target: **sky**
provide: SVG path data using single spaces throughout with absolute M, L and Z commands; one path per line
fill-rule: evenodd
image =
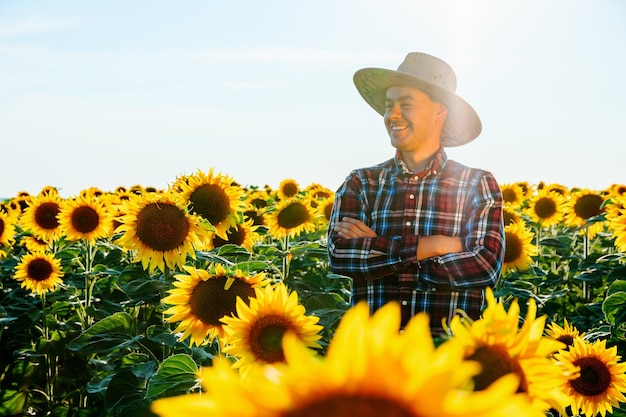
M 335 190 L 353 169 L 383 162 L 394 155 L 381 117 L 362 100 L 351 79 L 355 71 L 365 67 L 396 69 L 408 52 L 424 52 L 440 57 L 453 67 L 457 77 L 457 93 L 474 107 L 483 122 L 482 135 L 467 145 L 446 149 L 451 159 L 492 172 L 501 185 L 524 180 L 532 185 L 541 182 L 600 190 L 626 181 L 626 2 L 622 0 L 326 0 L 304 1 L 270 0 L 89 1 L 77 0 L 0 0 L 0 197 L 10 198 L 21 192 L 36 194 L 45 186 L 56 186 L 66 198 L 92 186 L 105 191 L 137 185 L 165 189 L 180 176 L 213 170 L 245 186 L 277 187 L 283 179 L 293 179 L 303 187 L 316 183 Z

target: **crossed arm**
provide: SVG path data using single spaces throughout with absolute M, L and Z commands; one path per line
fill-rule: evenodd
M 461 252 L 463 249 L 461 237 L 453 237 L 441 235 L 433 235 L 431 236 L 421 236 L 419 242 L 416 255 L 418 260 L 422 260 L 430 257 L 443 255 L 455 252 Z M 341 221 L 335 224 L 334 229 L 337 233 L 339 237 L 349 239 L 363 237 L 376 237 L 377 233 L 360 220 L 348 217 L 343 217 Z

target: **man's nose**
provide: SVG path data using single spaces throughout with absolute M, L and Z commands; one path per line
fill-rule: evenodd
M 389 119 L 397 119 L 401 117 L 400 105 L 395 104 L 387 108 L 387 115 Z

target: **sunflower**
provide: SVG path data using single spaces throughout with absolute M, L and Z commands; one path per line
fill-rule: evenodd
M 163 298 L 162 302 L 171 305 L 164 313 L 168 315 L 167 322 L 180 322 L 175 330 L 176 333 L 181 332 L 180 340 L 190 338 L 190 344 L 199 346 L 211 342 L 216 336 L 223 336 L 223 324 L 219 320 L 236 312 L 236 302 L 239 297 L 245 302 L 255 295 L 255 288 L 266 285 L 269 281 L 264 274 L 248 275 L 237 269 L 229 269 L 219 264 L 212 264 L 205 270 L 184 266 L 183 269 L 188 273 L 175 275 L 174 287 L 168 291 L 169 295 Z
M 515 209 L 508 207 L 503 207 L 503 221 L 505 226 L 509 225 L 516 222 L 523 222 L 524 220 L 520 217 L 520 213 Z
M 26 230 L 28 230 L 36 237 L 47 242 L 51 243 L 59 239 L 62 234 L 58 217 L 60 210 L 62 199 L 57 195 L 53 193 L 40 196 L 33 197 L 29 200 L 28 205 L 20 219 L 21 226 Z
M 17 221 L 17 215 L 13 214 L 13 212 L 6 212 L 0 211 L 0 246 L 9 246 L 14 240 L 15 232 L 15 228 Z
M 4 204 L 8 207 L 8 209 L 17 213 L 22 213 L 28 208 L 29 202 L 34 198 L 27 193 L 21 192 L 16 197 L 12 198 Z
M 552 183 L 550 184 L 546 184 L 543 188 L 544 190 L 548 192 L 553 191 L 561 195 L 565 198 L 568 198 L 570 191 L 567 187 L 561 184 L 556 183 Z
M 258 225 L 254 225 L 254 219 L 248 219 L 227 230 L 226 235 L 227 239 L 223 239 L 216 234 L 213 234 L 207 247 L 210 249 L 223 246 L 227 244 L 234 244 L 243 247 L 252 253 L 254 249 L 255 244 L 262 240 L 262 236 L 256 231 L 259 227 Z
M 626 252 L 626 198 L 621 197 L 611 200 L 611 203 L 606 205 L 606 213 L 607 227 L 615 239 L 614 241 L 614 245 L 619 252 Z
M 572 191 L 566 205 L 565 224 L 574 228 L 588 226 L 589 238 L 593 238 L 597 233 L 603 230 L 604 226 L 602 221 L 589 224 L 588 219 L 598 216 L 604 212 L 603 205 L 606 199 L 598 193 L 587 189 L 581 189 L 576 191 Z M 581 229 L 581 234 L 585 231 Z
M 507 312 L 503 304 L 497 302 L 491 288 L 486 288 L 487 305 L 480 319 L 474 321 L 457 315 L 450 321 L 449 330 L 452 336 L 448 341 L 464 347 L 466 359 L 479 362 L 482 366 L 482 371 L 474 377 L 474 390 L 481 390 L 486 388 L 503 375 L 512 373 L 518 376 L 520 381 L 518 391 L 526 394 L 538 411 L 545 412 L 551 408 L 563 411 L 567 403 L 567 399 L 557 387 L 566 382 L 576 370 L 572 367 L 562 366 L 553 360 L 551 355 L 564 346 L 561 342 L 543 336 L 546 316 L 536 317 L 537 308 L 534 299 L 530 299 L 526 316 L 523 320 L 523 325 L 519 328 L 520 310 L 517 300 L 513 300 Z
M 21 287 L 37 293 L 41 295 L 49 291 L 54 290 L 56 286 L 62 283 L 61 277 L 63 276 L 60 260 L 55 258 L 53 254 L 41 252 L 24 254 L 16 268 L 14 278 L 21 282 Z
M 555 355 L 555 359 L 580 368 L 580 373 L 577 378 L 569 380 L 562 386 L 565 393 L 570 397 L 572 410 L 581 412 L 588 417 L 598 414 L 605 416 L 607 412 L 612 413 L 614 407 L 619 407 L 619 402 L 626 402 L 626 363 L 618 362 L 621 358 L 617 353 L 617 347 L 606 348 L 606 340 L 597 340 L 589 343 L 581 338 L 576 338 L 567 350 L 562 350 Z
M 271 196 L 267 192 L 263 190 L 254 190 L 246 193 L 245 197 L 246 207 L 247 210 L 263 210 L 271 204 L 273 204 Z
M 284 335 L 283 348 L 286 360 L 286 366 L 257 368 L 247 377 L 242 377 L 219 361 L 212 367 L 202 369 L 203 393 L 157 400 L 152 405 L 152 411 L 163 417 L 186 415 L 218 415 L 224 417 L 307 417 L 311 416 L 340 417 L 354 416 L 371 417 L 383 415 L 393 417 L 492 417 L 504 415 L 529 416 L 543 416 L 531 407 L 524 396 L 516 394 L 517 378 L 512 375 L 505 376 L 482 392 L 473 392 L 466 389 L 468 383 L 479 370 L 478 364 L 461 359 L 464 353 L 457 346 L 445 343 L 435 348 L 430 332 L 429 319 L 424 313 L 418 313 L 400 334 L 400 305 L 393 302 L 385 305 L 369 317 L 369 307 L 363 302 L 347 311 L 341 321 L 324 357 L 314 356 L 301 340 L 291 331 Z
M 319 218 L 324 220 L 324 224 L 327 224 L 329 222 L 332 211 L 334 204 L 334 197 L 332 196 L 320 200 L 317 204 L 316 213 Z
M 244 210 L 243 215 L 244 220 L 251 220 L 253 225 L 261 227 L 265 225 L 265 214 L 264 210 L 249 208 L 251 209 Z
M 531 197 L 530 196 L 528 206 L 523 210 L 535 223 L 542 227 L 547 228 L 559 224 L 563 218 L 564 212 L 564 203 L 565 201 L 563 196 L 553 191 L 541 190 Z
M 334 192 L 321 184 L 313 183 L 306 187 L 304 191 L 308 193 L 313 199 L 319 200 L 323 200 L 334 197 Z
M 626 198 L 626 185 L 624 184 L 612 184 L 611 186 L 607 188 L 606 193 L 607 197 L 610 198 L 616 198 L 621 199 Z
M 526 181 L 517 181 L 515 184 L 519 186 L 522 191 L 522 198 L 526 199 L 527 198 L 531 196 L 533 192 L 533 186 L 528 183 L 530 182 Z
M 298 236 L 303 232 L 313 232 L 315 229 L 314 212 L 307 200 L 298 199 L 282 200 L 274 206 L 272 211 L 268 213 L 266 220 L 267 220 L 270 235 L 277 239 L 281 239 L 285 237 L 294 237 Z
M 215 227 L 215 233 L 223 239 L 227 239 L 226 231 L 237 224 L 240 214 L 246 208 L 243 199 L 245 191 L 242 187 L 233 184 L 232 178 L 224 176 L 219 172 L 216 176 L 211 168 L 207 174 L 198 169 L 196 174 L 178 178 L 173 188 L 178 189 L 183 199 L 189 203 L 189 210 L 205 219 Z
M 38 252 L 50 250 L 52 249 L 51 245 L 47 242 L 37 238 L 34 236 L 23 236 L 20 241 L 23 246 L 30 252 Z
M 253 363 L 271 364 L 283 363 L 285 359 L 282 344 L 283 335 L 288 332 L 292 332 L 309 348 L 321 348 L 317 342 L 321 337 L 322 326 L 318 325 L 319 317 L 305 315 L 305 309 L 299 302 L 297 292 L 293 291 L 289 292 L 283 282 L 277 284 L 255 289 L 255 297 L 250 299 L 249 304 L 238 298 L 236 305 L 236 315 L 222 317 L 221 322 L 225 324 L 223 328 L 227 345 L 223 348 L 223 352 L 239 358 L 233 366 L 244 371 Z
M 53 186 L 46 186 L 42 188 L 39 193 L 40 196 L 53 195 L 59 195 L 59 189 Z
M 568 347 L 572 345 L 575 339 L 585 337 L 585 332 L 581 333 L 564 318 L 564 322 L 563 327 L 554 322 L 548 324 L 545 330 L 546 336 L 552 339 L 559 341 L 563 343 Z
M 95 197 L 97 198 L 102 196 L 106 194 L 104 191 L 97 187 L 93 186 L 88 188 L 87 188 L 80 191 L 78 197 L 84 197 L 86 198 L 91 197 Z
M 515 183 L 509 184 L 502 184 L 500 187 L 503 199 L 504 206 L 509 207 L 516 208 L 522 206 L 525 200 L 525 192 L 519 184 Z
M 141 261 L 144 269 L 149 269 L 151 274 L 157 268 L 164 272 L 166 266 L 170 269 L 179 268 L 185 263 L 188 255 L 195 259 L 195 251 L 194 246 L 199 246 L 208 233 L 207 229 L 203 227 L 199 218 L 188 213 L 184 205 L 177 200 L 175 195 L 168 193 L 147 193 L 139 196 L 134 196 L 124 203 L 124 214 L 117 219 L 122 224 L 116 228 L 116 233 L 124 233 L 115 241 L 127 250 L 136 251 L 135 262 Z
M 505 226 L 505 253 L 503 267 L 503 273 L 511 272 L 521 270 L 525 270 L 529 268 L 533 261 L 531 257 L 537 255 L 537 247 L 532 242 L 535 234 L 527 228 L 522 222 L 516 222 Z
M 110 235 L 113 224 L 112 216 L 101 199 L 97 199 L 93 194 L 86 194 L 72 199 L 67 199 L 62 202 L 58 216 L 60 226 L 68 240 L 75 241 L 84 239 L 93 245 L 97 239 L 107 237 Z
M 296 197 L 301 190 L 298 182 L 291 178 L 287 178 L 280 182 L 278 189 L 276 190 L 276 194 L 279 200 L 287 200 Z

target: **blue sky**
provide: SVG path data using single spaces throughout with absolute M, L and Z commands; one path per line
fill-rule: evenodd
M 614 183 L 626 183 L 626 23 L 626 2 L 619 0 L 470 0 L 423 0 L 211 1 L 70 1 L 0 0 L 0 197 L 12 197 L 21 190 L 36 194 L 46 185 L 57 186 L 66 197 L 93 186 L 106 191 L 135 184 L 165 188 L 179 176 L 213 168 L 242 184 L 275 187 L 285 178 L 293 178 L 303 186 L 318 182 L 334 190 L 353 168 L 379 163 L 394 155 L 380 117 L 359 97 L 351 80 L 354 72 L 363 67 L 396 68 L 409 51 L 422 51 L 441 57 L 453 66 L 458 78 L 457 92 L 475 108 L 483 121 L 483 133 L 471 144 L 447 150 L 452 159 L 493 172 L 500 183 L 520 181 L 558 183 L 573 187 L 603 189 Z

